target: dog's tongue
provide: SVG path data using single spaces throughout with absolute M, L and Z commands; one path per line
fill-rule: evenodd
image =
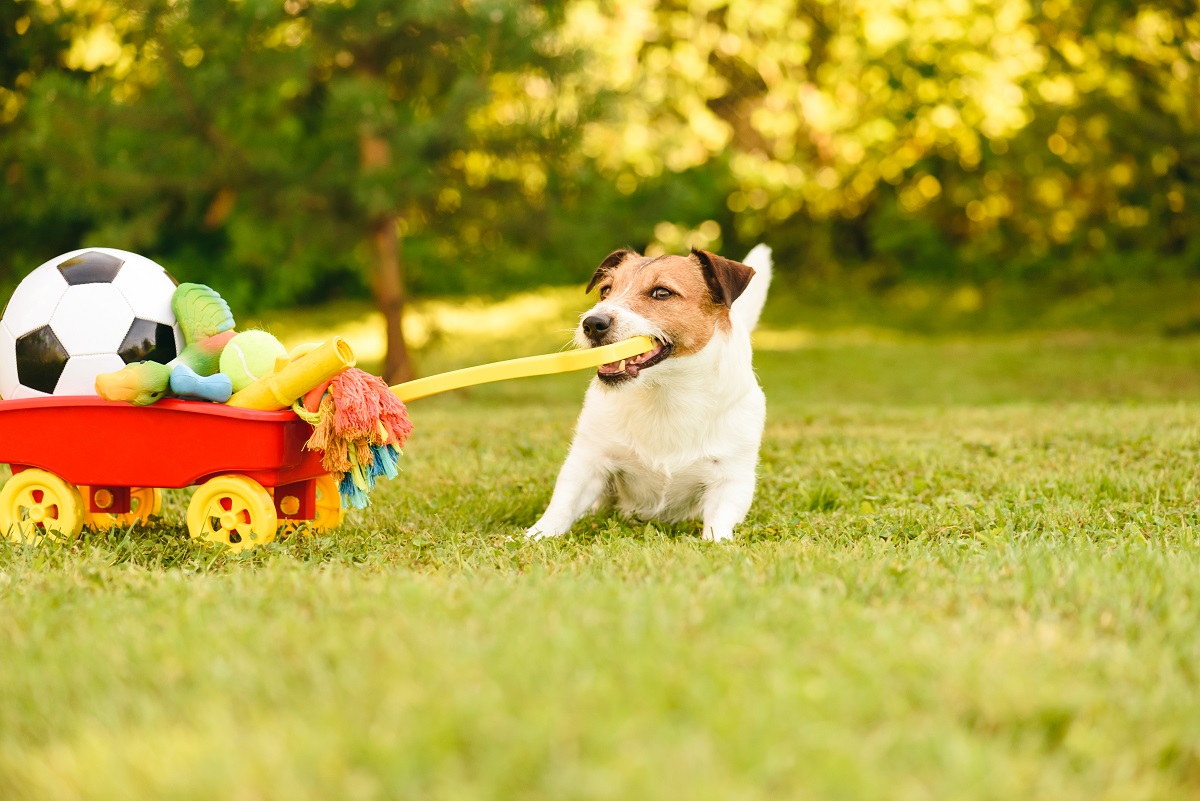
M 640 364 L 658 354 L 662 350 L 662 345 L 657 345 L 652 350 L 634 357 L 616 362 L 609 363 L 602 365 L 599 369 L 599 373 L 604 374 L 614 374 L 625 373 L 632 377 L 637 376 L 640 368 Z
M 621 362 L 613 362 L 602 365 L 599 369 L 600 374 L 613 374 L 626 373 L 632 376 L 636 376 L 638 371 L 638 365 L 628 360 Z

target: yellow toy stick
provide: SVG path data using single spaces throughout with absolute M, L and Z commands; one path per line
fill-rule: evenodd
M 355 357 L 349 345 L 340 337 L 335 336 L 326 342 L 272 373 L 256 381 L 230 398 L 227 405 L 243 408 L 266 410 L 280 410 L 288 408 L 298 399 L 310 390 L 355 365 Z
M 648 352 L 654 347 L 652 339 L 641 336 L 604 346 L 514 359 L 462 369 L 414 380 L 390 387 L 391 391 L 405 402 L 464 387 L 504 380 L 552 374 L 597 367 Z

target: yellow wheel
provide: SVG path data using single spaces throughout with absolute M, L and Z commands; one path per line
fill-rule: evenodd
M 272 496 L 261 485 L 246 476 L 229 475 L 214 478 L 197 488 L 188 507 L 187 520 L 190 537 L 227 544 L 235 552 L 275 539 L 278 520 Z
M 310 520 L 281 520 L 281 532 L 286 536 L 298 531 L 307 535 L 315 535 L 340 526 L 344 520 L 345 512 L 342 506 L 337 481 L 328 473 L 315 479 L 315 501 L 314 518 Z M 282 503 L 288 503 L 286 497 Z
M 27 469 L 9 479 L 0 492 L 0 535 L 16 542 L 36 543 L 43 538 L 74 540 L 81 534 L 84 520 L 84 504 L 78 489 L 52 473 L 39 469 Z
M 84 525 L 101 530 L 106 530 L 113 527 L 147 523 L 151 517 L 160 515 L 162 506 L 162 494 L 159 489 L 135 487 L 130 489 L 130 512 L 124 514 L 99 512 L 91 512 L 87 502 L 89 491 L 88 486 L 80 486 L 79 490 L 85 502 L 84 506 L 85 512 Z

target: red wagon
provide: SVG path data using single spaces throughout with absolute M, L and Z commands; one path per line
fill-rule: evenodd
M 306 520 L 311 531 L 339 526 L 344 516 L 336 483 L 320 465 L 321 452 L 303 449 L 313 429 L 290 411 L 258 411 L 202 402 L 168 399 L 143 407 L 91 397 L 48 397 L 0 402 L 0 462 L 9 464 L 14 475 L 0 490 L 0 536 L 28 540 L 51 534 L 74 539 L 86 525 L 103 528 L 145 521 L 161 509 L 161 488 L 196 487 L 186 513 L 191 537 L 223 542 L 237 551 L 275 538 L 278 527 L 295 528 Z

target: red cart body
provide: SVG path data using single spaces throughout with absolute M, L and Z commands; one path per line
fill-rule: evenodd
M 272 412 L 243 409 L 205 402 L 165 399 L 144 408 L 94 397 L 49 397 L 0 402 L 0 463 L 11 464 L 16 472 L 26 467 L 38 467 L 54 473 L 73 484 L 183 488 L 222 474 L 244 474 L 268 488 L 322 476 L 321 453 L 302 449 L 312 432 L 311 426 L 289 411 Z
M 321 464 L 322 452 L 303 449 L 313 428 L 290 411 L 257 411 L 204 402 L 164 399 L 144 407 L 92 397 L 74 396 L 0 401 L 0 463 L 10 464 L 14 476 L 33 468 L 51 473 L 71 485 L 88 488 L 81 497 L 88 513 L 129 514 L 130 488 L 181 488 L 205 483 L 225 475 L 250 480 L 268 489 L 279 520 L 311 520 L 320 511 L 322 524 L 341 521 L 342 513 L 334 484 Z M 327 497 L 318 510 L 318 489 Z

